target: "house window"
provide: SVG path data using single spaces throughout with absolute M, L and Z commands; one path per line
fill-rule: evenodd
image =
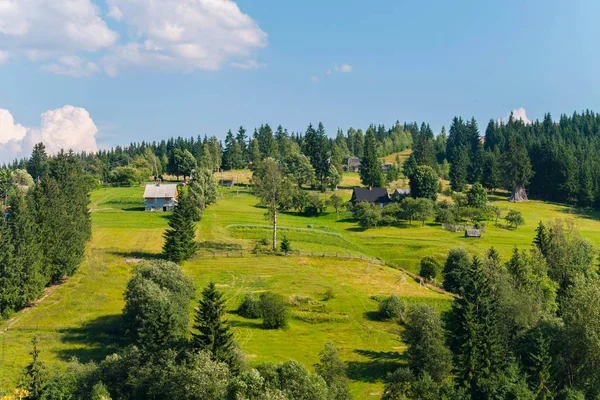
M 153 204 L 154 202 L 154 198 L 148 198 L 147 201 L 148 204 Z

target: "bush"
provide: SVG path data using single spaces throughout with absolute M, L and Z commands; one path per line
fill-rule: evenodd
M 286 235 L 284 235 L 280 245 L 280 248 L 282 252 L 287 253 L 291 251 L 292 251 L 291 243 L 290 242 Z
M 238 313 L 245 318 L 254 319 L 260 318 L 261 314 L 260 308 L 260 304 L 258 299 L 250 293 L 246 293 L 242 302 L 238 309 Z
M 375 227 L 381 222 L 382 214 L 382 209 L 374 204 L 367 202 L 360 202 L 355 204 L 353 208 L 353 217 L 358 221 L 360 226 L 364 228 L 368 228 Z
M 428 281 L 430 281 L 437 277 L 438 274 L 441 269 L 440 265 L 436 259 L 432 257 L 424 257 L 420 262 L 420 270 L 419 275 Z
M 335 293 L 332 288 L 328 288 L 325 292 L 323 298 L 324 301 L 328 301 L 334 298 L 335 298 Z
M 263 327 L 267 329 L 277 329 L 287 327 L 287 304 L 281 295 L 269 292 L 266 292 L 260 295 L 260 310 L 263 321 Z
M 406 304 L 403 300 L 399 298 L 394 294 L 389 297 L 383 300 L 379 304 L 379 314 L 381 318 L 385 320 L 392 319 L 401 319 L 403 315 L 406 308 Z

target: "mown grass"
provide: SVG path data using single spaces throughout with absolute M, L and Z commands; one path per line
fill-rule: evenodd
M 378 321 L 376 297 L 396 293 L 409 303 L 425 301 L 444 311 L 450 307 L 450 298 L 422 287 L 396 269 L 359 260 L 343 260 L 332 257 L 266 256 L 249 255 L 257 240 L 271 235 L 263 208 L 257 206 L 257 199 L 240 187 L 220 190 L 222 198 L 205 212 L 197 228 L 201 252 L 239 251 L 244 257 L 215 258 L 197 257 L 183 264 L 183 269 L 193 277 L 199 292 L 211 279 L 224 291 L 237 339 L 253 364 L 266 361 L 277 362 L 293 358 L 312 368 L 325 342 L 332 339 L 340 347 L 342 356 L 349 364 L 352 392 L 359 398 L 376 398 L 381 392 L 383 375 L 403 362 L 403 345 L 399 339 L 400 326 L 392 322 Z M 54 367 L 62 365 L 74 356 L 84 361 L 99 360 L 116 349 L 122 338 L 120 315 L 123 305 L 123 292 L 134 264 L 126 262 L 139 258 L 152 259 L 160 256 L 163 232 L 167 225 L 167 213 L 147 213 L 143 211 L 143 187 L 99 189 L 92 194 L 93 238 L 88 247 L 86 259 L 78 273 L 31 311 L 18 314 L 19 319 L 7 332 L 0 334 L 0 388 L 14 385 L 22 368 L 28 362 L 31 338 L 35 335 L 39 337 L 42 360 Z M 293 212 L 279 215 L 280 237 L 284 234 L 290 239 L 293 247 L 303 252 L 352 254 L 380 258 L 390 265 L 417 272 L 420 258 L 433 255 L 442 261 L 450 247 L 464 247 L 474 254 L 480 254 L 493 245 L 506 260 L 514 247 L 529 248 L 538 222 L 560 217 L 574 219 L 584 236 L 600 245 L 599 214 L 573 210 L 562 205 L 539 202 L 512 204 L 500 197 L 492 197 L 492 203 L 504 209 L 517 209 L 523 212 L 527 225 L 512 231 L 489 223 L 482 239 L 465 239 L 461 233 L 449 232 L 432 223 L 422 227 L 417 223 L 363 230 L 350 217 L 348 211 L 337 214 L 331 210 L 319 216 L 304 216 Z M 310 298 L 310 304 L 293 307 L 288 330 L 267 331 L 260 328 L 260 320 L 247 320 L 234 313 L 246 291 L 259 294 L 264 290 L 275 291 L 292 300 L 295 296 Z M 332 300 L 324 301 L 325 294 L 330 289 L 336 294 Z M 347 200 L 350 196 L 350 191 L 339 191 Z M 356 178 L 348 173 L 344 180 Z

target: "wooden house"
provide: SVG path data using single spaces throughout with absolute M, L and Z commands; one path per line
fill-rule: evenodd
M 356 157 L 349 157 L 347 163 L 347 171 L 354 172 L 359 172 L 360 170 L 361 161 L 360 158 Z
M 388 192 L 385 188 L 359 187 L 355 187 L 350 201 L 353 205 L 359 202 L 368 202 L 379 205 L 381 207 L 391 202 Z
M 178 193 L 178 189 L 176 184 L 163 184 L 159 181 L 158 183 L 146 185 L 144 196 L 145 211 L 169 211 L 173 210 L 177 203 Z
M 465 232 L 465 237 L 476 238 L 480 238 L 482 237 L 482 233 L 480 229 L 467 229 Z

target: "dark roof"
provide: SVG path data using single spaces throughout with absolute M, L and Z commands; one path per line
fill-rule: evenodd
M 352 195 L 351 202 L 359 202 L 363 201 L 375 203 L 389 203 L 390 199 L 387 190 L 384 188 L 355 187 Z
M 233 186 L 234 182 L 234 180 L 232 179 L 222 179 L 220 180 L 219 181 L 219 185 L 224 186 L 230 187 Z

